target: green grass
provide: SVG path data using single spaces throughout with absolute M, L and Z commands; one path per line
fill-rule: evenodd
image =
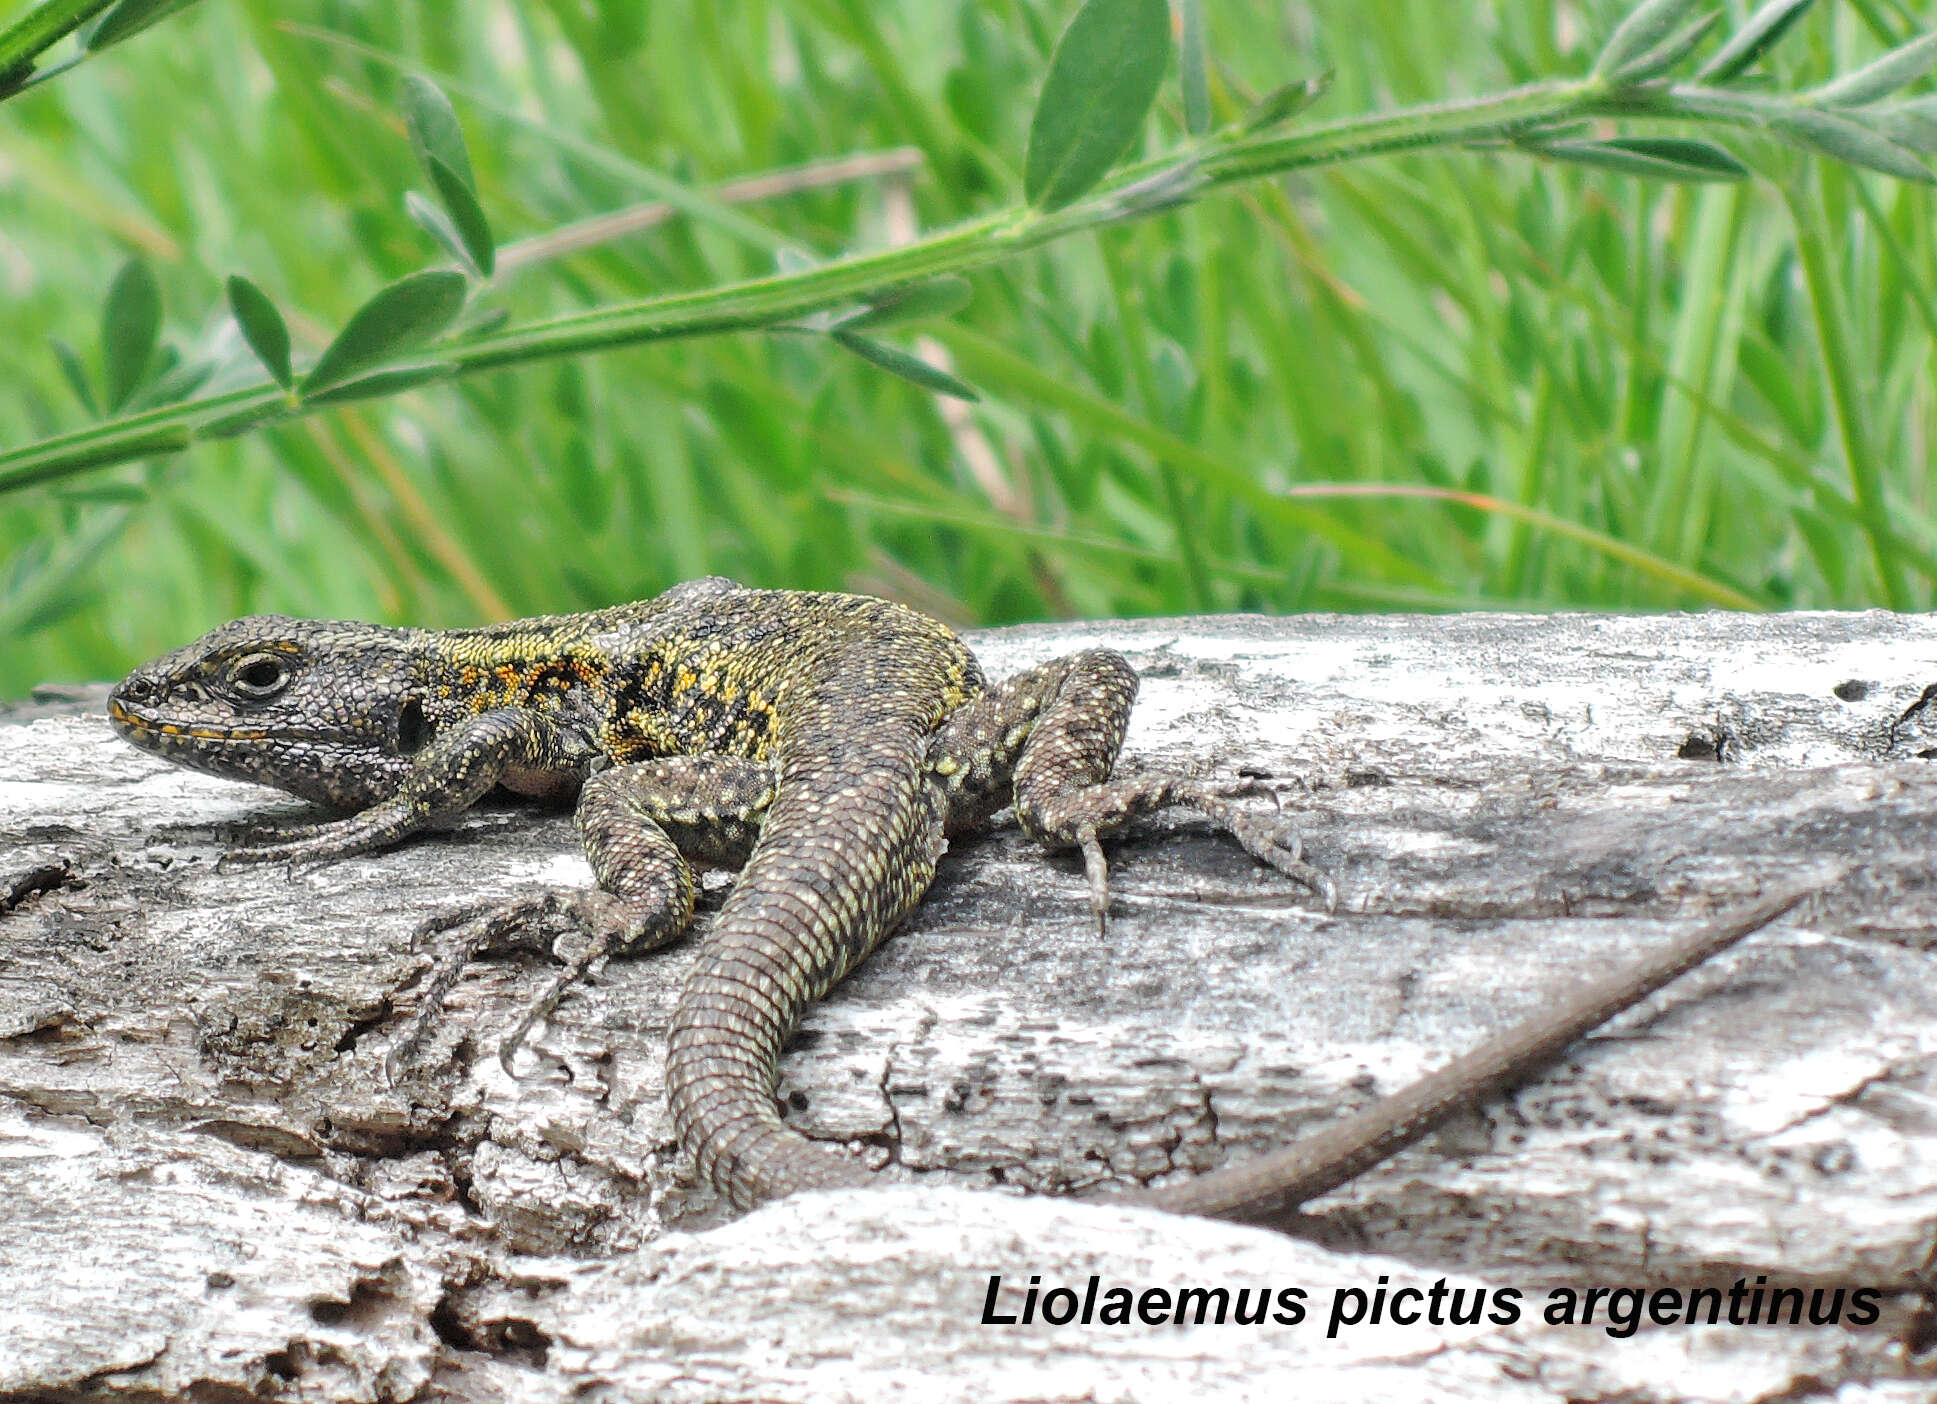
M 962 409 L 806 335 L 744 334 L 654 344 L 501 369 L 0 496 L 0 697 L 45 680 L 107 677 L 228 617 L 256 609 L 443 625 L 634 599 L 696 574 L 893 594 L 963 623 L 1210 610 L 1930 606 L 1937 560 L 1930 478 L 1937 273 L 1931 191 L 1726 131 L 1716 138 L 1760 173 L 1743 185 L 1671 185 L 1501 153 L 1400 154 L 1227 189 L 1174 212 L 1072 238 L 972 272 L 973 303 L 945 321 L 880 334 L 904 349 L 929 336 L 984 398 Z M 209 0 L 0 108 L 0 450 L 89 423 L 50 342 L 69 342 L 102 395 L 98 331 L 108 287 L 130 253 L 156 271 L 168 345 L 224 361 L 205 393 L 260 377 L 227 314 L 225 279 L 240 272 L 272 294 L 308 357 L 382 284 L 442 258 L 403 210 L 405 191 L 425 188 L 398 115 L 404 73 L 436 77 L 463 120 L 483 206 L 504 246 L 643 200 L 671 198 L 685 213 L 646 231 L 502 273 L 490 298 L 513 325 L 770 274 L 789 248 L 825 259 L 935 232 L 1018 200 L 1029 118 L 1068 0 L 749 0 L 736 6 L 431 3 L 386 7 Z M 1335 75 L 1309 122 L 1583 74 L 1624 6 L 1549 0 L 1453 7 L 1440 0 L 1330 0 L 1267 6 L 1205 0 L 1216 117 L 1287 79 Z M 1783 91 L 1843 73 L 1915 32 L 1902 6 L 1822 0 L 1769 62 Z M 920 156 L 913 182 L 882 175 L 731 205 L 704 193 L 749 175 L 910 145 Z M 1180 141 L 1185 113 L 1173 59 L 1144 150 Z

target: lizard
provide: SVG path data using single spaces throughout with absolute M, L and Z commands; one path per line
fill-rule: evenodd
M 1114 775 L 1139 678 L 1120 653 L 1089 648 L 992 684 L 954 630 L 907 606 L 863 595 L 751 589 L 712 576 L 639 603 L 448 632 L 264 615 L 238 619 L 131 672 L 109 695 L 109 722 L 132 744 L 193 769 L 276 787 L 348 816 L 226 856 L 241 862 L 323 863 L 393 845 L 467 809 L 492 790 L 575 801 L 575 825 L 599 886 L 459 915 L 477 931 L 429 990 L 400 1051 L 411 1049 L 463 960 L 490 933 L 558 913 L 592 937 L 503 1044 L 502 1058 L 585 970 L 611 953 L 649 951 L 678 939 L 694 921 L 695 864 L 740 870 L 705 938 L 669 1025 L 666 1082 L 675 1136 L 700 1175 L 738 1209 L 797 1191 L 863 1185 L 877 1178 L 857 1159 L 787 1127 L 773 1098 L 778 1058 L 806 1009 L 855 968 L 923 897 L 948 841 L 1011 809 L 1025 834 L 1049 848 L 1079 851 L 1099 934 L 1110 906 L 1103 836 L 1158 808 L 1191 809 L 1333 907 L 1335 885 L 1303 858 L 1297 827 L 1282 815 L 1236 803 L 1256 781 L 1221 784 L 1178 775 Z M 1486 1090 L 1529 1074 L 1586 1032 L 1809 895 L 1797 887 L 1706 925 L 1370 1107 L 1273 1156 L 1132 1196 L 1162 1209 L 1271 1223 L 1425 1134 Z

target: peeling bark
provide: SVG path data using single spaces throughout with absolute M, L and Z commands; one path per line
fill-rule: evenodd
M 788 1200 L 737 1222 L 680 1177 L 660 1084 L 665 1028 L 690 950 L 616 962 L 562 1005 L 513 1081 L 494 1047 L 551 972 L 513 952 L 473 965 L 409 1075 L 391 1087 L 382 1069 L 432 958 L 409 947 L 418 923 L 457 906 L 590 879 L 564 816 L 495 805 L 400 849 L 309 871 L 215 870 L 215 857 L 254 827 L 307 814 L 272 792 L 177 771 L 116 741 L 93 693 L 14 709 L 0 729 L 0 1397 L 561 1398 L 1181 1398 L 1599 1399 L 1921 1398 L 1929 1385 L 1910 1349 L 1933 1334 L 1915 1288 L 1937 1227 L 1937 896 L 1929 876 L 1937 821 L 1937 716 L 1899 717 L 1937 677 L 1937 620 L 1872 615 L 1209 619 L 993 631 L 976 642 L 993 675 L 1099 642 L 1122 648 L 1146 677 L 1125 767 L 1268 775 L 1342 893 L 1335 914 L 1187 817 L 1149 822 L 1114 846 L 1112 929 L 1097 941 L 1077 862 L 1039 853 L 1012 828 L 956 845 L 922 910 L 810 1019 L 784 1064 L 781 1094 L 802 1130 L 862 1146 L 904 1187 Z M 1850 871 L 1822 897 L 1579 1045 L 1561 1066 L 1312 1206 L 1299 1239 L 1097 1203 L 1015 1198 L 1164 1180 L 1252 1154 L 1372 1100 L 1688 923 L 1793 881 Z M 1553 1286 L 1726 1286 L 1761 1274 L 1772 1284 L 1887 1289 L 1873 1327 L 1542 1327 L 1537 1308 Z M 1240 1326 L 982 1325 L 989 1276 L 1020 1284 L 1306 1288 L 1307 1321 Z M 1532 1305 L 1518 1324 L 1324 1328 L 1334 1290 L 1408 1285 L 1521 1290 Z

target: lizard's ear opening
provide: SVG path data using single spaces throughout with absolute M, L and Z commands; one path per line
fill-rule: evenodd
M 412 697 L 405 701 L 398 715 L 396 742 L 397 751 L 401 754 L 412 755 L 423 749 L 432 738 L 433 729 L 425 715 L 420 698 Z

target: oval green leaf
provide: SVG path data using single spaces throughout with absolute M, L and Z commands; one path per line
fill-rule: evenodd
M 1169 51 L 1169 14 L 1165 0 L 1085 0 L 1056 46 L 1031 125 L 1024 175 L 1025 197 L 1044 212 L 1067 206 L 1093 186 L 1130 146 L 1140 130 L 1163 75 Z
M 301 383 L 305 399 L 357 378 L 387 359 L 432 337 L 449 325 L 463 305 L 467 283 L 464 274 L 449 270 L 432 270 L 410 275 L 382 289 L 355 313 Z
M 231 310 L 246 342 L 275 382 L 287 391 L 292 384 L 289 334 L 283 318 L 267 295 L 248 279 L 240 275 L 232 275 L 226 283 Z
M 831 335 L 839 345 L 879 368 L 927 390 L 972 402 L 979 400 L 980 395 L 963 381 L 896 347 L 842 330 L 836 330 Z
M 1698 0 L 1642 0 L 1615 29 L 1594 66 L 1594 74 L 1603 76 L 1616 75 L 1668 40 L 1670 36 L 1685 20 Z
M 1242 118 L 1239 125 L 1245 133 L 1259 132 L 1288 121 L 1316 101 L 1330 85 L 1333 76 L 1329 71 L 1317 77 L 1281 85 L 1260 99 Z
M 1613 77 L 1622 82 L 1640 82 L 1663 74 L 1673 69 L 1689 56 L 1722 18 L 1721 10 L 1713 10 L 1692 21 L 1659 45 L 1640 56 L 1615 73 Z
M 455 225 L 442 208 L 415 190 L 405 193 L 405 207 L 408 215 L 453 261 L 468 267 L 472 266 L 470 256 Z
M 193 361 L 176 366 L 158 377 L 150 387 L 132 400 L 129 406 L 130 410 L 141 410 L 176 403 L 191 396 L 211 378 L 217 367 L 213 361 Z
M 1768 0 L 1699 72 L 1699 79 L 1709 83 L 1726 83 L 1739 76 L 1758 61 L 1807 11 L 1814 0 Z
M 173 14 L 189 7 L 196 0 L 120 0 L 93 29 L 87 37 L 86 48 L 91 53 L 101 51 L 126 40 Z
M 1744 179 L 1749 170 L 1725 150 L 1705 142 L 1673 138 L 1617 138 L 1604 141 L 1569 141 L 1544 143 L 1530 148 L 1543 156 L 1645 177 L 1692 181 L 1730 181 Z
M 866 309 L 840 322 L 842 329 L 850 332 L 947 317 L 963 309 L 971 301 L 971 288 L 966 278 L 948 275 L 897 289 L 872 302 Z
M 1870 116 L 1879 130 L 1892 141 L 1911 150 L 1927 155 L 1937 154 L 1937 99 L 1926 98 L 1898 105 Z
M 1931 33 L 1894 49 L 1862 68 L 1822 86 L 1809 96 L 1813 101 L 1836 106 L 1862 106 L 1879 100 L 1923 76 L 1937 65 L 1937 33 Z
M 111 285 L 104 305 L 101 336 L 101 346 L 108 411 L 119 410 L 138 386 L 152 358 L 160 326 L 161 309 L 159 289 L 148 266 L 138 258 L 131 258 L 124 264 Z
M 1843 162 L 1925 184 L 1937 183 L 1937 179 L 1915 154 L 1849 116 L 1796 105 L 1771 115 L 1770 130 L 1794 144 L 1820 152 Z
M 462 244 L 466 261 L 484 278 L 490 278 L 495 268 L 494 241 L 486 218 L 471 186 L 442 158 L 432 154 L 426 162 L 434 186 Z
M 73 347 L 60 338 L 50 338 L 50 346 L 65 379 L 89 415 L 98 417 L 100 411 L 84 365 Z
M 461 128 L 449 100 L 438 86 L 427 78 L 413 74 L 404 80 L 404 114 L 410 141 L 421 165 L 429 174 L 431 158 L 442 161 L 467 187 L 475 189 L 475 182 Z

